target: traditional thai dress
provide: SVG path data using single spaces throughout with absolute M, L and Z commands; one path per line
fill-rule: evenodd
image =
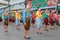
M 9 19 L 8 15 L 4 15 L 4 25 L 8 26 L 8 19 Z
M 58 26 L 58 15 L 56 14 L 54 14 L 54 21 Z
M 53 15 L 51 12 L 49 16 L 49 21 L 52 26 L 54 24 Z
M 17 14 L 15 15 L 16 17 L 16 21 L 15 19 L 16 25 L 18 25 L 20 24 L 20 14 L 19 13 L 15 13 Z
M 24 9 L 23 12 L 23 23 L 26 23 L 26 25 L 24 25 L 25 30 L 29 30 L 30 28 L 30 20 L 31 16 L 30 18 L 31 15 L 29 10 L 28 9 Z
M 44 15 L 44 24 L 48 25 L 48 22 L 49 14 L 45 12 Z
M 36 20 L 37 28 L 41 28 L 42 26 L 42 15 L 40 11 L 37 11 L 36 14 Z
M 31 15 L 32 21 L 33 25 L 35 22 L 36 15 L 34 14 Z

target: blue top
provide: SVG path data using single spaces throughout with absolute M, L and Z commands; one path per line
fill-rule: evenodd
M 8 16 L 4 16 L 4 19 L 8 19 Z
M 30 11 L 27 15 L 26 13 L 26 9 L 24 9 L 22 13 L 23 17 L 23 22 L 26 23 L 26 17 L 30 17 L 31 13 L 30 15 Z

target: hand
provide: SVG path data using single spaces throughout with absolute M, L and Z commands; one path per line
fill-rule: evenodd
M 26 26 L 26 23 L 24 23 L 24 26 Z

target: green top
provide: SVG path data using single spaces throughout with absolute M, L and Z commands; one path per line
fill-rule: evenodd
M 44 14 L 44 18 L 49 18 L 49 15 L 46 11 Z

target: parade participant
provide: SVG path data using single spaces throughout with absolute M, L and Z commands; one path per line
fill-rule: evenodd
M 37 29 L 37 33 L 40 34 L 41 34 L 41 29 L 40 29 L 42 26 L 42 13 L 40 8 L 38 6 L 38 9 L 36 13 L 36 19 Z
M 50 29 L 53 30 L 53 27 L 52 27 L 54 24 L 53 15 L 51 11 L 50 10 L 49 19 L 50 25 Z
M 29 34 L 30 24 L 30 20 L 31 16 L 30 12 L 29 8 L 30 10 L 29 5 L 26 5 L 26 9 L 23 10 L 23 18 L 24 30 L 24 38 L 26 39 L 30 39 Z
M 49 16 L 47 8 L 44 14 L 44 30 L 47 31 L 48 31 L 47 24 L 48 26 L 48 20 Z
M 36 16 L 34 12 L 33 11 L 31 15 L 32 21 L 32 26 L 34 26 Z
M 15 19 L 16 25 L 16 29 L 19 30 L 21 29 L 19 27 L 20 23 L 20 17 L 21 19 L 20 14 L 19 12 L 16 12 L 15 16 L 16 20 Z
M 59 22 L 58 21 L 58 14 L 57 13 L 59 12 L 55 12 L 53 16 L 54 16 L 55 28 L 58 28 L 58 26 L 57 26 Z
M 8 28 L 7 30 L 8 26 L 8 13 L 6 13 L 6 9 L 4 9 L 4 31 L 7 32 L 8 32 Z

